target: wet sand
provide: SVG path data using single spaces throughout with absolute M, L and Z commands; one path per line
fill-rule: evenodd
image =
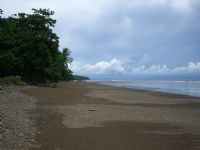
M 200 98 L 164 93 L 146 91 L 130 89 L 110 87 L 93 83 L 77 83 L 69 82 L 67 83 L 59 83 L 57 88 L 45 87 L 32 87 L 23 92 L 27 94 L 38 98 L 38 104 L 37 116 L 38 114 L 37 126 L 38 132 L 36 142 L 38 146 L 33 150 L 200 150 Z

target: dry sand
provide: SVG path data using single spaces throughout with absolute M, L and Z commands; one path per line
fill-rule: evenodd
M 70 82 L 68 83 L 59 83 L 57 88 L 45 87 L 33 87 L 23 92 L 25 93 L 38 98 L 38 113 L 40 116 L 37 122 L 38 132 L 36 142 L 41 146 L 34 149 L 37 150 L 119 150 L 200 150 L 200 98 L 196 98 L 187 96 L 138 90 L 111 87 L 92 83 L 78 83 Z

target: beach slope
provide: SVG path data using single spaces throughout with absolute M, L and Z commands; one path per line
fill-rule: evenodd
M 38 99 L 38 104 L 37 113 L 40 116 L 37 121 L 37 135 L 36 142 L 38 146 L 34 149 L 40 150 L 162 150 L 196 150 L 200 149 L 200 98 L 171 94 L 138 90 L 112 87 L 101 85 L 94 83 L 86 83 L 65 82 L 57 84 L 57 88 L 47 87 L 34 87 L 24 90 L 23 92 Z

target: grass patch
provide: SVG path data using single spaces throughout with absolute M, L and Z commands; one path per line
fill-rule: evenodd
M 0 85 L 25 85 L 26 84 L 22 79 L 20 76 L 10 76 L 6 77 L 0 78 Z

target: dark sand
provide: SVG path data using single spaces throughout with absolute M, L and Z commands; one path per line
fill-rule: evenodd
M 92 83 L 71 83 L 60 83 L 57 88 L 45 87 L 34 87 L 23 92 L 40 99 L 38 105 L 38 115 L 40 116 L 37 122 L 38 133 L 36 142 L 39 146 L 34 150 L 200 150 L 200 98 L 196 98 L 187 96 L 155 92 L 117 88 L 100 85 Z

